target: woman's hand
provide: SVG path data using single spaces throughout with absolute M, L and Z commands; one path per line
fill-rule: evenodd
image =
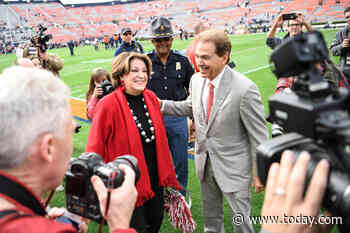
M 98 86 L 96 86 L 94 90 L 94 94 L 93 92 L 94 97 L 98 98 L 98 97 L 102 96 L 103 92 L 103 90 L 100 85 Z

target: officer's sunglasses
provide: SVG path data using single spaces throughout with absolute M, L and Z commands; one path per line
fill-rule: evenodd
M 164 41 L 167 42 L 171 40 L 173 38 L 171 37 L 167 37 L 163 38 L 158 38 L 154 39 L 155 42 L 160 43 Z
M 131 32 L 127 32 L 122 35 L 126 36 L 131 35 L 133 34 Z

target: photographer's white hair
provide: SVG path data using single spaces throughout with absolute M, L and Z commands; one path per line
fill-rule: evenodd
M 58 138 L 62 138 L 68 121 L 69 107 L 68 109 L 70 93 L 69 88 L 59 79 L 54 76 L 51 72 L 36 68 L 28 68 L 16 66 L 4 70 L 0 77 L 0 169 L 8 169 L 15 168 L 22 164 L 26 159 L 29 153 L 31 146 L 38 137 L 44 133 L 51 133 Z

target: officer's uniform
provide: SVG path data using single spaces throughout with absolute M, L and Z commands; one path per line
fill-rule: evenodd
M 157 96 L 161 99 L 171 100 L 178 101 L 185 100 L 188 94 L 186 89 L 188 89 L 191 77 L 193 75 L 194 71 L 191 65 L 188 60 L 189 59 L 176 51 L 171 51 L 165 65 L 161 62 L 155 51 L 147 54 L 152 62 L 152 74 L 147 86 L 150 89 L 155 92 Z
M 132 40 L 130 45 L 128 42 L 127 44 L 124 40 L 121 44 L 115 51 L 114 56 L 116 56 L 124 52 L 133 52 L 144 53 L 143 47 L 142 46 L 140 42 Z
M 179 101 L 186 99 L 188 95 L 187 91 L 189 87 L 190 80 L 194 72 L 194 71 L 188 59 L 179 53 L 171 50 L 165 66 L 160 60 L 155 51 L 148 54 L 152 62 L 152 74 L 150 80 L 148 81 L 147 88 L 155 92 L 160 99 Z M 165 116 L 163 117 L 167 133 L 169 146 L 170 148 L 178 180 L 183 187 L 187 187 L 188 173 L 188 153 L 187 149 L 188 141 L 188 132 L 187 117 Z M 186 192 L 182 191 L 183 195 Z

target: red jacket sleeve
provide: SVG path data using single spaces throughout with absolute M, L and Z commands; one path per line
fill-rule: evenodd
M 110 107 L 112 103 L 111 102 L 109 96 L 107 96 L 100 100 L 95 112 L 94 118 L 92 122 L 87 141 L 85 151 L 88 152 L 94 152 L 100 155 L 106 162 L 107 157 L 106 148 L 106 143 L 110 135 L 111 129 L 113 126 L 113 121 L 112 117 L 114 116 L 112 107 Z
M 87 117 L 91 120 L 92 120 L 95 114 L 96 106 L 99 100 L 99 99 L 93 96 L 89 101 L 87 105 Z

